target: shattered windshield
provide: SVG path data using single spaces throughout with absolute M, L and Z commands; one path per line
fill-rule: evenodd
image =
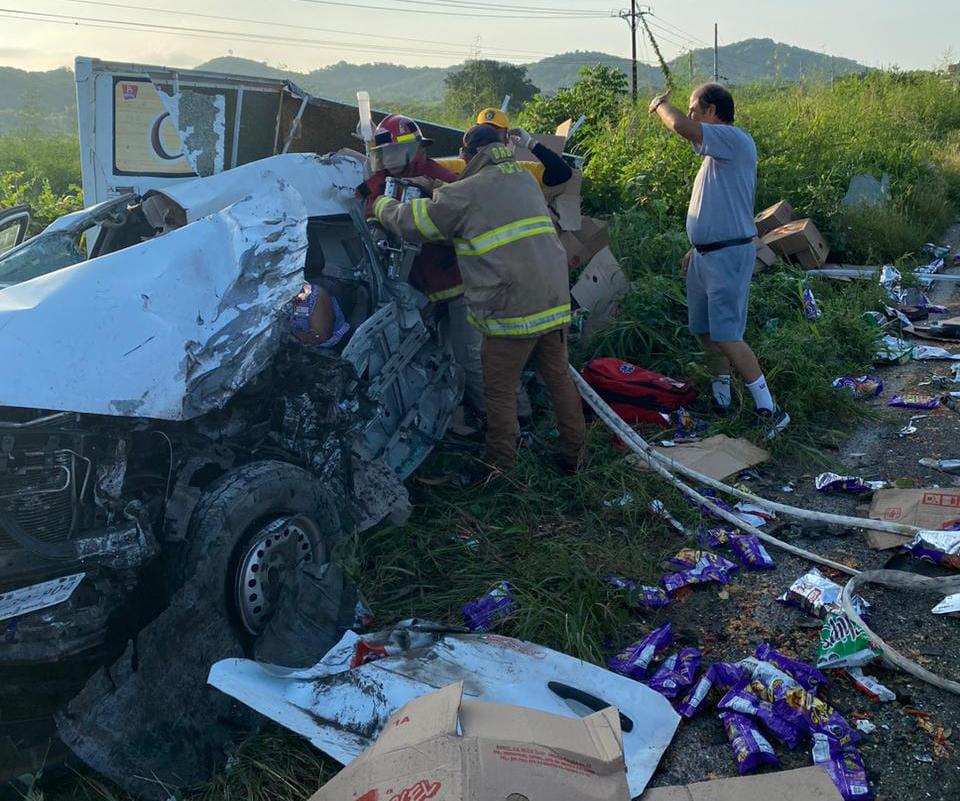
M 84 260 L 86 256 L 81 246 L 81 237 L 71 231 L 62 231 L 49 234 L 42 234 L 30 240 L 0 257 L 0 289 L 24 282 L 56 271 Z

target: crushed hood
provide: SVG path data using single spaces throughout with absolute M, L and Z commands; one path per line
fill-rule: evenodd
M 238 185 L 232 197 L 225 192 L 217 196 L 221 209 L 167 234 L 111 254 L 93 259 L 0 291 L 0 360 L 5 374 L 0 385 L 0 405 L 184 421 L 219 407 L 270 362 L 286 323 L 284 309 L 301 286 L 307 242 L 306 227 L 307 209 L 300 193 L 283 177 L 261 168 L 256 189 Z

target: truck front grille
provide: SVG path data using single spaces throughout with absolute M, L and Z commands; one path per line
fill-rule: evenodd
M 58 542 L 66 540 L 70 536 L 74 515 L 74 499 L 77 488 L 75 484 L 74 456 L 66 451 L 57 451 L 53 456 L 53 463 L 40 466 L 30 466 L 24 472 L 0 473 L 0 511 L 13 518 L 33 537 L 48 542 Z M 20 547 L 0 523 L 0 550 Z M 85 463 L 81 462 L 78 469 L 81 474 L 87 469 Z

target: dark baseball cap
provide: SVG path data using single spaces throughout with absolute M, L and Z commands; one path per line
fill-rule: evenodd
M 488 145 L 502 142 L 500 129 L 490 124 L 477 124 L 465 132 L 463 139 L 463 145 L 466 150 L 477 151 Z

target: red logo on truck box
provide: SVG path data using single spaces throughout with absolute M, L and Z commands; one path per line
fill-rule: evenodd
M 429 782 L 425 780 L 421 780 L 414 785 L 403 790 L 392 798 L 391 801 L 428 801 L 436 797 L 441 788 L 440 782 Z
M 138 85 L 131 83 L 123 83 L 121 86 L 121 95 L 124 100 L 135 100 L 138 93 Z

